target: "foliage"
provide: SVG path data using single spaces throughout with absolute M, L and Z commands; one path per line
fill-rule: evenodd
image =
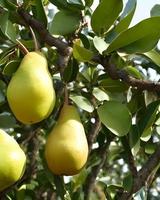
M 10 0 L 0 0 L 0 124 L 0 128 L 4 129 L 17 140 L 24 150 L 27 156 L 27 167 L 24 176 L 17 183 L 0 194 L 0 198 L 9 199 L 46 199 L 78 200 L 119 199 L 160 199 L 160 194 L 158 189 L 160 172 L 159 168 L 160 144 L 160 82 L 160 56 L 157 44 L 160 37 L 160 18 L 158 5 L 152 9 L 150 18 L 144 20 L 132 27 L 129 26 L 133 17 L 136 6 L 136 0 L 128 0 L 125 6 L 121 0 L 101 0 L 95 10 L 92 9 L 93 0 Z M 56 105 L 51 115 L 41 122 L 30 126 L 22 124 L 15 118 L 8 105 L 6 97 L 6 90 L 9 82 L 24 56 L 22 47 L 17 40 L 21 42 L 30 51 L 34 51 L 34 40 L 30 29 L 33 28 L 41 50 L 46 55 L 57 96 Z M 86 165 L 79 174 L 71 177 L 56 176 L 48 170 L 44 156 L 45 140 L 57 120 L 60 109 L 64 101 L 64 90 L 67 86 L 70 101 L 78 107 L 83 125 L 84 125 L 90 151 Z M 72 51 L 66 51 L 69 46 Z M 155 78 L 150 72 L 154 72 Z M 27 17 L 30 13 L 32 18 Z M 34 19 L 38 19 L 32 23 Z

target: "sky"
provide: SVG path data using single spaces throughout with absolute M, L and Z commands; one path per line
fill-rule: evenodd
M 150 11 L 152 7 L 156 4 L 159 4 L 160 6 L 160 0 L 137 0 L 137 6 L 134 17 L 132 21 L 131 25 L 135 25 L 138 22 L 146 18 L 150 17 Z

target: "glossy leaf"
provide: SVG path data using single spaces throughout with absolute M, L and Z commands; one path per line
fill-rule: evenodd
M 52 22 L 51 23 L 50 28 L 49 30 L 51 34 L 60 35 L 66 35 L 72 33 L 77 30 L 80 24 L 80 19 L 79 15 L 74 14 L 70 12 L 66 11 L 62 10 L 64 11 L 59 11 L 54 17 Z
M 126 105 L 119 103 L 121 102 L 111 101 L 106 101 L 108 102 L 104 102 L 104 104 L 100 106 L 97 110 L 99 116 L 101 121 L 111 132 L 120 137 L 125 135 L 128 134 L 129 131 L 131 126 L 131 115 Z
M 94 108 L 92 104 L 90 103 L 88 99 L 82 96 L 76 95 L 71 94 L 69 98 L 75 103 L 76 103 L 78 107 L 88 112 L 93 112 Z
M 99 88 L 97 87 L 96 86 L 93 90 L 93 95 L 94 95 L 96 99 L 100 101 L 109 100 L 109 97 L 106 92 L 105 92 Z
M 102 52 L 107 49 L 108 45 L 104 40 L 105 39 L 95 36 L 93 40 L 94 45 L 95 47 L 99 52 L 100 54 L 104 53 Z
M 126 70 L 128 74 L 138 79 L 143 79 L 143 77 L 139 70 L 134 67 L 130 66 L 128 66 L 124 68 L 125 72 Z
M 13 42 L 16 43 L 16 36 L 17 38 L 16 34 L 16 30 L 14 26 L 11 22 L 12 21 L 8 20 L 9 15 L 8 12 L 3 12 L 5 13 L 0 14 L 0 19 L 1 17 L 0 24 L 0 28 L 4 35 Z
M 128 191 L 129 192 L 132 188 L 133 182 L 133 178 L 131 173 L 130 173 L 124 178 L 123 183 L 123 185 L 124 189 Z
M 150 103 L 147 107 L 146 111 L 139 121 L 138 125 L 139 129 L 140 136 L 141 135 L 142 135 L 144 131 L 151 127 L 154 122 L 156 118 L 156 114 L 159 106 L 160 104 L 160 100 L 157 100 L 157 101 Z
M 108 31 L 108 30 L 118 17 L 123 7 L 123 4 L 121 0 L 102 0 L 99 4 L 95 11 L 94 12 L 91 19 L 91 25 L 94 32 L 100 35 L 102 35 Z
M 151 17 L 153 18 L 149 18 L 142 21 L 136 25 L 119 34 L 115 40 L 113 40 L 106 51 L 106 54 L 118 50 L 116 51 L 120 51 L 128 53 L 146 52 L 149 51 L 154 48 L 158 41 L 160 37 L 160 25 L 159 20 L 160 22 L 160 17 Z
M 49 1 L 60 9 L 66 9 L 67 7 L 67 1 L 65 0 L 57 0 L 59 1 L 55 0 L 49 0 Z
M 91 60 L 93 56 L 93 52 L 85 48 L 80 45 L 79 41 L 77 42 L 75 42 L 73 46 L 73 54 L 74 58 L 78 60 L 79 61 L 83 62 L 87 62 Z
M 153 50 L 145 53 L 143 54 L 150 59 L 157 65 L 160 67 L 160 55 L 157 51 Z
M 117 34 L 123 31 L 128 28 L 128 27 L 130 24 L 132 19 L 135 12 L 136 6 L 136 0 L 129 0 L 127 3 L 125 8 L 121 16 L 120 15 L 120 20 L 118 24 L 117 24 L 113 30 L 113 32 L 115 32 Z
M 85 6 L 91 7 L 93 3 L 94 0 L 85 0 Z

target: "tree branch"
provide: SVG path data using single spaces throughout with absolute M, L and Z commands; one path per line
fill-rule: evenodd
M 149 158 L 138 173 L 137 177 L 134 178 L 134 180 L 131 192 L 126 192 L 125 190 L 120 198 L 120 200 L 129 200 L 133 197 L 131 196 L 143 187 L 143 186 L 147 185 L 147 181 L 154 169 L 159 165 L 160 161 L 160 144 L 159 146 L 156 150 Z
M 99 158 L 101 159 L 99 163 L 97 165 L 92 168 L 91 173 L 87 176 L 84 187 L 84 198 L 85 200 L 89 200 L 91 192 L 93 191 L 96 179 L 102 167 L 103 167 L 107 157 L 107 153 L 110 143 L 112 139 L 113 138 L 109 138 L 106 143 L 105 143 L 101 146 L 100 146 L 98 150 Z

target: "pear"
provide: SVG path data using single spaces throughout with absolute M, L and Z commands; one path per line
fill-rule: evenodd
M 7 133 L 0 129 L 0 191 L 4 190 L 5 189 L 13 184 L 20 179 L 24 172 L 26 160 L 26 157 L 23 151 L 20 147 L 16 140 L 9 135 Z
M 46 145 L 45 148 L 45 157 L 49 168 L 54 174 L 59 175 L 74 175 L 78 173 L 82 169 L 85 164 L 87 160 L 88 154 L 88 146 L 86 137 L 83 125 L 82 124 L 80 119 L 79 114 L 75 106 L 71 105 L 64 104 L 64 105 L 60 113 L 59 118 L 56 125 L 53 128 L 47 139 Z
M 31 52 L 27 53 L 23 59 L 19 67 L 13 76 L 8 86 L 7 91 L 7 97 L 9 105 L 13 113 L 18 120 L 25 124 L 33 124 L 41 121 L 49 116 L 53 109 L 55 104 L 55 99 L 56 99 L 51 76 L 48 70 L 47 60 L 43 54 L 39 51 Z

